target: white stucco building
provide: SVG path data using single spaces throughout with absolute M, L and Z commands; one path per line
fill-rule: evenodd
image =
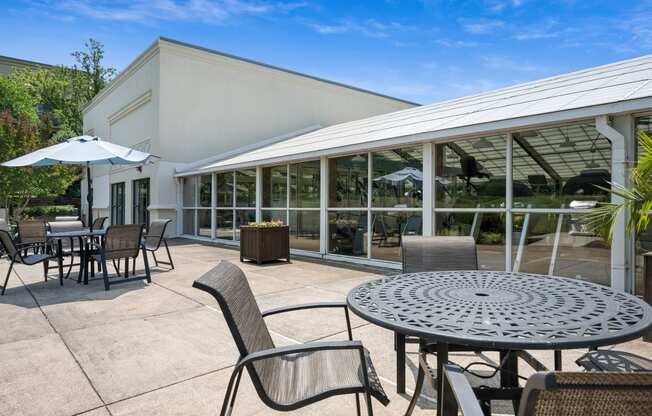
M 149 152 L 157 156 L 154 163 L 137 168 L 118 167 L 93 169 L 94 191 L 94 216 L 108 216 L 115 223 L 129 223 L 158 218 L 176 219 L 177 200 L 175 170 L 187 167 L 196 162 L 239 149 L 244 150 L 326 126 L 412 107 L 413 103 L 287 70 L 160 37 L 84 108 L 84 132 L 122 145 Z M 169 230 L 176 231 L 176 225 Z

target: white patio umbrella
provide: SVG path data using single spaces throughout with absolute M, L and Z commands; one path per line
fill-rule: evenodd
M 400 170 L 374 179 L 376 181 L 382 181 L 401 182 L 408 179 L 421 182 L 423 181 L 423 173 L 418 169 L 411 167 L 407 167 Z
M 88 222 L 92 230 L 92 184 L 90 170 L 91 165 L 136 165 L 144 163 L 150 158 L 150 154 L 101 140 L 98 136 L 85 136 L 72 137 L 61 143 L 41 149 L 3 163 L 2 166 L 9 167 L 45 166 L 61 164 L 86 166 L 87 178 Z

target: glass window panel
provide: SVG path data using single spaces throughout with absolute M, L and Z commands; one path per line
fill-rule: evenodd
M 373 182 L 372 193 L 372 206 L 377 207 L 422 207 L 423 171 L 423 162 L 422 147 L 394 149 L 372 153 Z
M 262 220 L 265 221 L 282 221 L 283 224 L 287 224 L 287 211 L 285 210 L 262 210 Z
M 210 207 L 211 205 L 212 180 L 212 175 L 203 175 L 200 177 L 199 190 L 199 206 L 204 207 Z
M 191 209 L 183 209 L 183 233 L 187 235 L 194 235 L 195 231 L 195 210 Z
M 125 182 L 111 184 L 111 213 L 110 213 L 112 225 L 120 225 L 124 224 L 125 210 Z
M 250 223 L 255 222 L 256 218 L 256 210 L 236 210 L 236 240 L 240 240 L 240 226 L 244 225 L 248 225 Z
M 338 211 L 329 213 L 328 249 L 329 253 L 353 256 L 367 256 L 367 212 L 353 211 L 350 212 Z
M 372 214 L 372 234 L 371 257 L 375 259 L 394 261 L 401 261 L 401 239 L 402 235 L 422 235 L 422 218 L 420 212 L 376 212 Z
M 142 179 L 134 180 L 132 183 L 132 224 L 145 224 L 145 228 L 149 227 L 149 209 L 148 209 L 150 202 L 150 178 L 144 178 Z
M 216 176 L 217 200 L 216 202 L 217 207 L 233 207 L 233 188 L 234 172 L 217 173 Z
M 329 207 L 349 207 L 361 208 L 367 206 L 368 183 L 368 158 L 366 153 L 358 155 L 329 159 Z
M 262 200 L 263 207 L 274 208 L 285 208 L 287 205 L 287 168 L 286 164 L 281 166 L 276 166 L 263 168 L 262 172 L 263 176 L 263 202 Z
M 233 240 L 233 212 L 232 208 L 227 210 L 216 210 L 216 238 L 220 239 Z
M 569 207 L 572 201 L 607 201 L 608 193 L 596 186 L 607 186 L 611 178 L 611 142 L 599 134 L 593 125 L 587 123 L 528 131 L 513 135 L 513 191 L 515 207 L 554 208 Z
M 247 170 L 236 171 L 236 205 L 239 207 L 256 207 L 256 169 L 249 169 Z
M 505 270 L 505 214 L 501 213 L 461 213 L 435 212 L 436 235 L 445 236 L 474 236 L 476 241 L 479 269 L 484 270 L 496 270 L 500 271 Z
M 210 216 L 211 211 L 208 209 L 198 209 L 197 212 L 197 226 L 196 235 L 207 237 L 211 237 L 211 214 Z
M 610 285 L 611 266 L 610 259 L 611 255 L 609 246 L 600 238 L 588 231 L 580 216 L 569 214 L 515 214 L 513 229 L 513 266 L 515 271 L 543 274 L 575 278 L 604 285 Z M 555 254 L 554 249 L 556 239 L 559 243 Z
M 435 176 L 436 174 L 435 207 L 442 208 L 504 207 L 506 191 L 506 139 L 501 136 L 491 136 L 436 145 Z
M 290 248 L 310 251 L 319 252 L 320 248 L 320 213 L 317 211 L 291 211 L 289 216 L 290 234 Z
M 652 251 L 652 226 L 645 232 L 637 235 L 636 244 L 635 277 L 634 288 L 635 293 L 642 296 L 644 293 L 645 284 L 644 267 L 644 259 L 643 254 Z M 643 131 L 652 137 L 652 116 L 645 116 L 636 118 L 636 136 L 638 139 Z M 640 143 L 637 143 L 637 157 L 640 157 L 642 150 Z
M 290 165 L 290 207 L 297 208 L 319 208 L 320 204 L 320 160 L 312 161 L 294 164 Z
M 183 187 L 183 207 L 194 207 L 196 204 L 195 197 L 196 193 L 196 189 L 197 177 L 185 177 L 182 179 Z

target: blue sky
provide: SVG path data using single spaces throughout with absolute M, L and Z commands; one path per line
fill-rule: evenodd
M 0 1 L 3 11 L 0 15 L 0 54 L 49 63 L 71 64 L 70 52 L 81 48 L 86 39 L 93 37 L 106 44 L 106 64 L 121 70 L 160 35 L 422 103 L 430 103 L 588 67 L 652 53 L 651 1 L 527 0 L 387 0 L 366 1 L 238 0 L 138 0 L 132 1 L 48 0 Z

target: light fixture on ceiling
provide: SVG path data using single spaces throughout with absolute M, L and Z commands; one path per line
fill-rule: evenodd
M 475 149 L 486 149 L 493 148 L 494 146 L 489 140 L 485 138 L 480 138 L 482 139 L 477 140 L 472 143 L 472 147 Z
M 364 157 L 359 154 L 356 154 L 351 160 L 352 162 L 357 163 L 363 163 L 367 160 Z
M 559 145 L 560 148 L 574 148 L 576 145 L 576 143 L 570 141 L 570 139 L 560 128 L 559 131 L 564 138 L 564 141 L 561 143 Z

